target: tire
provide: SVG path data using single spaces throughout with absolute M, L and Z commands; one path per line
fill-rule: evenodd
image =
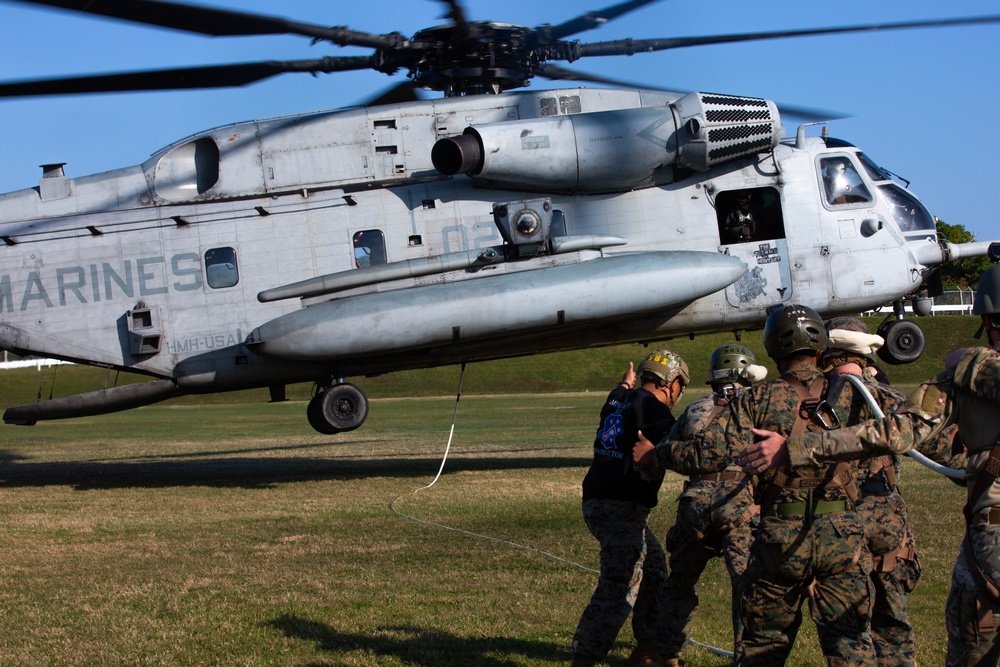
M 893 365 L 911 363 L 919 359 L 925 348 L 926 339 L 923 332 L 917 323 L 906 320 L 895 320 L 880 328 L 878 332 L 885 340 L 885 345 L 876 352 L 883 361 Z
M 349 431 L 356 429 L 364 423 L 368 414 L 368 401 L 363 392 L 357 387 L 351 384 L 341 384 L 330 387 L 315 397 L 310 403 L 310 408 L 316 402 L 314 417 L 310 417 L 310 422 L 316 429 L 318 423 L 322 425 L 327 429 L 332 429 L 331 433 L 337 433 Z
M 307 408 L 307 418 L 309 423 L 316 431 L 325 435 L 331 435 L 340 432 L 325 420 L 322 413 L 323 408 L 322 403 L 322 398 L 326 390 L 324 391 L 314 396 L 309 402 Z

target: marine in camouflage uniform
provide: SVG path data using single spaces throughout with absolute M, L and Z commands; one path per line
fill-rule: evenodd
M 967 454 L 966 473 L 968 499 L 964 512 L 968 529 L 954 568 L 946 609 L 948 644 L 946 663 L 947 667 L 994 665 L 1000 663 L 1000 483 L 1000 342 L 1000 265 L 993 266 L 981 277 L 973 311 L 981 316 L 992 348 L 974 348 L 956 351 L 946 360 L 946 371 L 920 387 L 903 408 L 884 419 L 833 432 L 793 437 L 783 446 L 780 437 L 770 437 L 746 450 L 755 471 L 789 457 L 793 464 L 845 459 L 877 452 L 902 453 L 914 448 L 940 463 L 954 453 L 948 438 L 940 437 L 955 423 Z M 941 414 L 923 410 L 933 403 L 943 404 Z
M 746 569 L 752 537 L 752 522 L 756 519 L 759 509 L 754 503 L 751 479 L 733 462 L 724 471 L 690 477 L 677 501 L 676 521 L 667 534 L 665 542 L 670 558 L 658 647 L 668 666 L 679 664 L 679 654 L 688 642 L 691 621 L 699 602 L 696 584 L 711 558 L 722 555 L 731 581 L 733 601 L 734 647 L 739 634 L 740 622 L 739 605 L 741 580 Z M 766 376 L 766 368 L 758 365 L 752 351 L 741 345 L 729 344 L 717 348 L 710 357 L 708 382 L 714 391 L 692 403 L 678 419 L 667 438 L 673 440 L 692 440 L 719 414 L 734 404 L 738 392 Z M 663 467 L 657 473 L 663 475 Z
M 663 436 L 675 422 L 670 408 L 679 398 L 689 379 L 688 368 L 681 357 L 667 350 L 656 350 L 640 363 L 638 371 L 641 387 L 632 388 L 628 377 L 610 393 L 603 408 L 595 441 L 593 462 L 583 482 L 583 515 L 588 528 L 600 544 L 600 573 L 597 586 L 580 619 L 573 638 L 573 667 L 589 667 L 604 659 L 628 617 L 632 612 L 632 629 L 638 645 L 629 662 L 638 665 L 662 665 L 662 660 L 656 652 L 656 622 L 661 613 L 663 587 L 667 574 L 665 553 L 646 521 L 650 511 L 657 503 L 657 494 L 664 475 L 642 478 L 634 465 L 631 451 L 640 429 Z
M 900 475 L 900 456 L 891 454 L 859 461 L 857 482 L 860 496 L 855 506 L 867 528 L 867 545 L 873 557 L 872 580 L 875 594 L 872 603 L 871 631 L 879 667 L 915 665 L 914 635 L 907 611 L 907 594 L 915 588 L 920 578 L 921 568 L 914 536 L 908 525 L 905 504 L 898 490 Z M 854 376 L 865 388 L 883 415 L 892 412 L 904 402 L 906 397 L 889 385 L 877 383 L 874 373 L 865 372 L 875 363 L 872 355 L 885 342 L 880 336 L 872 335 L 864 323 L 854 317 L 836 317 L 826 323 L 830 344 L 820 363 L 831 381 L 831 395 L 835 393 L 848 376 Z M 857 424 L 862 415 L 852 414 L 847 424 Z
M 853 465 L 821 463 L 766 473 L 756 484 L 762 512 L 745 577 L 741 607 L 743 631 L 736 653 L 737 665 L 781 665 L 790 653 L 801 622 L 801 606 L 808 597 L 823 652 L 830 665 L 875 665 L 875 654 L 869 627 L 871 591 L 871 557 L 867 549 L 864 525 L 853 506 L 856 471 Z M 765 324 L 764 342 L 770 356 L 777 361 L 782 376 L 742 391 L 738 398 L 737 409 L 718 416 L 693 443 L 664 440 L 655 447 L 654 459 L 683 474 L 719 473 L 731 465 L 741 450 L 752 443 L 754 426 L 786 434 L 821 430 L 823 421 L 832 426 L 860 408 L 861 399 L 847 387 L 832 406 L 822 404 L 827 382 L 817 366 L 818 354 L 826 349 L 827 337 L 821 317 L 811 308 L 790 304 L 772 313 Z M 641 443 L 634 454 L 641 454 L 647 447 Z

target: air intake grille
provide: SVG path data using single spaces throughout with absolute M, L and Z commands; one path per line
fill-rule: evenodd
M 701 171 L 730 160 L 754 155 L 772 149 L 779 141 L 781 128 L 778 111 L 774 103 L 764 99 L 701 93 L 690 93 L 674 103 L 679 115 L 679 125 L 688 133 L 683 144 L 680 162 L 686 166 Z
M 772 129 L 770 124 L 765 125 L 741 126 L 733 126 L 709 130 L 709 142 L 719 142 L 732 141 L 757 136 L 770 136 Z
M 750 120 L 770 120 L 770 113 L 766 110 L 727 109 L 725 110 L 710 110 L 706 112 L 706 119 L 710 122 L 730 123 L 735 122 L 744 122 Z
M 746 142 L 728 145 L 720 148 L 716 148 L 709 151 L 709 159 L 712 164 L 722 162 L 731 158 L 754 154 L 768 150 L 770 147 L 770 139 L 763 139 L 753 142 Z

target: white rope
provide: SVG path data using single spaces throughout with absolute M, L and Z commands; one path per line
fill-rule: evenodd
M 405 494 L 401 494 L 390 503 L 389 507 L 392 512 L 399 516 L 421 524 L 432 526 L 473 537 L 480 538 L 544 556 L 548 558 L 580 569 L 586 572 L 600 575 L 600 571 L 545 551 L 503 539 L 473 532 L 439 523 L 411 516 L 397 509 L 395 505 Z M 412 491 L 410 495 L 414 495 L 420 491 L 431 487 L 437 482 L 443 471 L 452 442 L 456 421 L 466 363 L 462 362 L 459 386 L 448 440 L 443 458 L 437 474 L 433 480 L 428 484 Z M 730 658 L 734 657 L 733 652 L 703 644 L 689 638 L 688 642 L 718 655 Z
M 964 470 L 956 469 L 944 466 L 933 461 L 918 451 L 911 449 L 906 453 L 912 458 L 933 471 L 952 478 L 961 479 L 965 479 L 966 474 Z M 852 374 L 843 374 L 839 376 L 850 382 L 859 392 L 863 396 L 876 417 L 879 419 L 884 419 L 885 415 L 872 395 L 860 378 Z
M 457 416 L 466 365 L 463 361 L 461 367 L 459 384 L 456 397 L 456 401 L 453 413 L 453 417 L 448 440 L 438 473 L 430 483 L 424 487 L 422 487 L 413 492 L 414 493 L 426 488 L 429 488 L 435 484 L 442 474 L 450 449 L 452 442 Z
M 401 494 L 390 503 L 390 509 L 393 513 L 418 523 L 434 526 L 443 529 L 508 545 L 520 549 L 540 554 L 552 559 L 566 563 L 587 571 L 599 574 L 600 572 L 544 551 L 491 536 L 476 533 L 419 518 L 406 514 L 395 507 L 396 503 L 407 494 Z M 438 473 L 430 483 L 411 492 L 412 496 L 420 491 L 431 487 L 437 482 L 443 471 L 452 442 L 455 427 L 457 420 L 457 415 L 466 363 L 462 363 L 459 386 L 448 440 Z

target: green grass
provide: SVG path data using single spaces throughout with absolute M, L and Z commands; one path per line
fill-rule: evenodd
M 568 664 L 571 634 L 595 584 L 598 551 L 580 516 L 580 489 L 604 392 L 463 396 L 444 475 L 427 489 L 441 465 L 454 409 L 454 398 L 373 398 L 369 422 L 360 430 L 336 436 L 317 435 L 304 423 L 304 403 L 162 404 L 114 415 L 2 429 L 0 578 L 5 603 L 0 608 L 0 663 L 7 665 L 97 665 L 524 666 Z M 943 663 L 945 598 L 961 531 L 962 489 L 907 460 L 903 483 L 926 572 L 910 601 L 921 665 Z M 724 646 L 729 632 L 726 578 L 721 563 L 713 562 L 701 583 L 702 606 L 693 628 L 696 640 Z M 671 523 L 682 478 L 670 474 L 651 520 L 661 538 Z M 816 665 L 822 662 L 808 615 L 790 665 Z M 693 647 L 685 655 L 689 665 L 720 667 L 728 661 Z M 632 636 L 626 626 L 608 664 L 623 666 Z
M 317 435 L 304 420 L 308 385 L 289 387 L 290 402 L 268 405 L 264 389 L 185 398 L 115 415 L 41 423 L 33 428 L 0 426 L 1 581 L 0 662 L 5 665 L 183 665 L 494 666 L 567 664 L 571 634 L 595 583 L 598 549 L 580 517 L 580 490 L 600 404 L 629 361 L 639 362 L 652 347 L 670 347 L 688 359 L 694 380 L 684 403 L 698 395 L 712 349 L 734 338 L 723 334 L 642 346 L 629 345 L 469 365 L 454 440 L 442 479 L 425 489 L 442 464 L 460 371 L 453 367 L 352 379 L 372 397 L 369 419 L 362 429 L 337 436 Z M 921 664 L 942 663 L 945 639 L 943 607 L 961 531 L 962 490 L 908 460 L 903 482 L 924 565 L 924 579 L 910 599 Z M 3 371 L 0 408 L 142 379 L 85 367 L 65 366 L 56 369 Z M 896 382 L 911 386 L 937 372 L 948 350 L 975 343 L 976 317 L 939 317 L 920 320 L 930 340 L 924 358 L 910 366 L 887 368 Z M 728 585 L 721 563 L 712 562 L 701 584 L 702 608 L 694 623 L 695 640 L 725 647 Z M 651 520 L 660 537 L 671 524 L 681 478 L 669 474 Z M 814 665 L 823 662 L 807 619 L 790 665 Z M 693 647 L 685 657 L 695 667 L 728 665 L 727 660 Z M 632 639 L 626 626 L 609 664 L 622 665 Z M 763 352 L 760 332 L 747 332 L 743 339 L 774 372 Z

